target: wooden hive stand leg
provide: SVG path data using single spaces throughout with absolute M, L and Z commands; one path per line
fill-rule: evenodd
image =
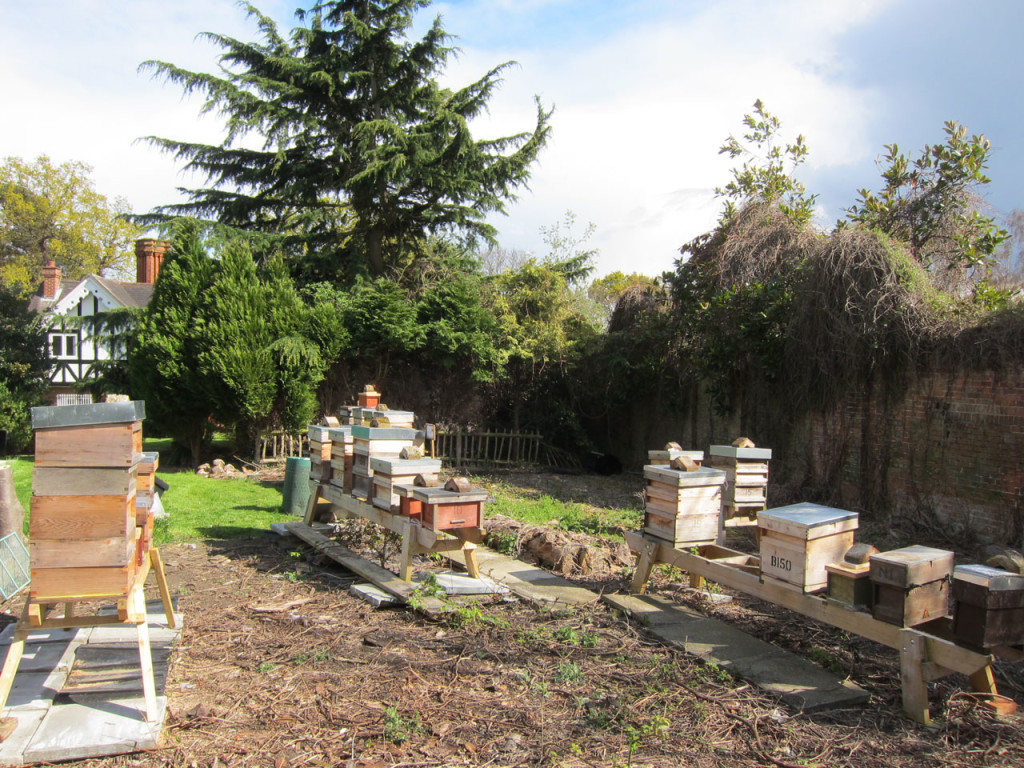
M 152 570 L 155 575 L 167 623 L 167 627 L 172 629 L 176 627 L 176 622 L 173 603 L 167 581 L 164 567 L 160 553 L 156 547 L 150 548 L 150 559 Z
M 133 604 L 135 618 L 139 620 L 137 625 L 139 654 L 145 704 L 145 719 L 151 723 L 157 722 L 158 710 L 150 641 L 146 611 L 146 604 L 143 586 L 139 585 L 133 592 L 129 599 Z
M 659 545 L 655 542 L 649 541 L 645 541 L 642 549 L 639 554 L 637 563 L 632 581 L 630 590 L 632 594 L 644 594 L 647 584 L 654 566 L 657 549 Z
M 900 646 L 899 653 L 903 708 L 908 717 L 923 725 L 929 725 L 931 721 L 928 698 L 927 682 L 924 676 L 923 665 L 926 660 L 924 638 L 917 632 L 911 629 L 903 629 L 900 634 Z
M 476 557 L 477 544 L 469 541 L 463 541 L 463 551 L 467 572 L 470 577 L 476 579 L 480 578 L 479 566 Z
M 407 521 L 402 530 L 402 545 L 400 561 L 400 571 L 399 575 L 401 579 L 408 583 L 412 582 L 412 561 L 417 551 L 416 533 L 411 521 Z
M 309 526 L 313 525 L 317 505 L 321 497 L 321 485 L 318 481 L 310 480 L 310 491 L 303 519 L 303 524 Z
M 25 642 L 30 631 L 30 627 L 28 623 L 28 611 L 29 601 L 26 601 L 26 605 L 21 619 L 16 626 L 13 639 L 8 648 L 7 655 L 3 667 L 0 671 L 0 713 L 2 713 L 7 703 L 24 651 Z M 13 717 L 0 718 L 0 742 L 8 738 L 17 726 L 17 720 Z

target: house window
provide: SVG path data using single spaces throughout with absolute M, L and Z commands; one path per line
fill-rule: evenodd
M 51 357 L 57 359 L 77 359 L 77 334 L 67 333 L 49 333 L 49 340 Z

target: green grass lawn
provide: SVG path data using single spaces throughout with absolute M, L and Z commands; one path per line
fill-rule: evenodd
M 155 534 L 157 543 L 163 543 L 207 539 L 223 539 L 262 535 L 273 522 L 293 522 L 300 518 L 281 513 L 282 492 L 280 487 L 267 485 L 248 479 L 213 479 L 200 477 L 188 471 L 159 471 L 158 476 L 168 483 L 169 489 L 162 495 L 162 503 L 170 517 L 157 523 Z M 26 511 L 30 509 L 31 485 L 33 462 L 32 457 L 18 457 L 8 461 L 13 467 L 16 492 Z M 153 445 L 147 440 L 146 449 L 155 449 Z
M 214 479 L 201 477 L 189 471 L 160 469 L 157 475 L 170 486 L 161 499 L 169 518 L 157 522 L 155 534 L 158 544 L 188 541 L 261 536 L 273 522 L 292 522 L 300 518 L 281 513 L 282 493 L 280 485 L 267 485 L 251 479 Z M 474 482 L 484 484 L 495 500 L 487 508 L 487 514 L 501 514 L 532 524 L 545 525 L 555 521 L 565 530 L 618 538 L 619 530 L 636 530 L 643 519 L 640 509 L 604 507 L 563 501 L 545 493 L 525 493 L 511 484 L 500 482 L 487 482 L 486 478 L 474 478 Z M 30 509 L 31 483 L 33 462 L 31 457 L 11 458 L 17 495 L 26 509 Z M 145 450 L 169 449 L 169 441 L 146 440 Z

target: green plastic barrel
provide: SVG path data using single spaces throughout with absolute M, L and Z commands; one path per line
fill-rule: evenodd
M 282 513 L 303 517 L 309 496 L 310 458 L 288 457 L 286 461 L 283 492 Z

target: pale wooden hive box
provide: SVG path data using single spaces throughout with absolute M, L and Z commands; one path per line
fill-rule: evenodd
M 729 445 L 710 445 L 708 465 L 726 472 L 726 482 L 723 492 L 724 525 L 728 527 L 739 525 L 755 525 L 757 513 L 766 508 L 767 502 L 768 468 L 772 453 L 771 449 L 738 447 Z
M 343 489 L 344 493 L 350 493 L 352 489 L 352 475 L 354 456 L 354 440 L 351 433 L 352 425 L 333 427 L 328 430 L 328 435 L 331 441 L 330 474 L 327 480 L 330 484 Z
M 386 410 L 363 408 L 361 415 L 362 425 L 371 426 L 373 421 L 378 421 L 382 427 L 385 426 L 403 428 L 412 428 L 414 423 L 415 417 L 414 412 L 410 411 Z
M 63 406 L 50 406 L 31 409 L 37 443 L 29 528 L 31 568 L 30 597 L 36 601 L 69 601 L 99 597 L 121 597 L 130 593 L 141 556 L 148 554 L 146 535 L 152 531 L 147 501 L 151 501 L 156 458 L 141 452 L 143 405 L 142 401 Z M 140 481 L 149 494 L 140 513 L 136 503 Z M 140 514 L 144 518 L 142 527 L 137 526 Z
M 407 459 L 384 457 L 373 457 L 370 461 L 370 467 L 373 472 L 373 505 L 381 509 L 390 510 L 399 507 L 400 501 L 394 485 L 414 483 L 416 476 L 422 474 L 435 482 L 441 470 L 441 461 L 436 459 Z
M 361 425 L 351 426 L 353 439 L 352 494 L 360 498 L 371 500 L 373 492 L 373 471 L 369 464 L 372 457 L 388 457 L 397 458 L 404 448 L 424 443 L 424 432 L 412 429 L 395 427 L 372 427 Z
M 870 577 L 873 585 L 874 595 L 872 612 L 875 619 L 905 627 L 912 627 L 947 615 L 949 608 L 950 580 L 953 570 L 954 552 L 917 545 L 870 556 Z
M 720 532 L 721 496 L 725 475 L 723 471 L 702 467 L 692 472 L 655 465 L 644 466 L 645 489 L 645 506 L 644 533 L 672 543 L 674 547 L 713 543 L 717 542 Z
M 1024 646 L 1024 576 L 984 565 L 955 566 L 952 583 L 952 593 L 954 601 L 953 620 L 953 630 L 956 641 L 971 646 L 986 649 L 1002 646 Z
M 808 593 L 826 589 L 828 581 L 827 565 L 840 561 L 853 544 L 859 521 L 858 513 L 811 503 L 801 503 L 760 512 L 757 520 L 760 537 L 760 563 L 762 576 L 779 580 L 795 586 Z
M 307 434 L 309 443 L 310 479 L 318 483 L 329 482 L 332 476 L 331 457 L 333 444 L 330 435 L 330 428 L 320 425 L 309 425 Z
M 664 450 L 648 450 L 648 465 L 661 466 L 668 466 L 674 459 L 683 457 L 688 458 L 699 466 L 703 464 L 704 460 L 704 452 L 696 450 L 685 450 L 668 449 Z

